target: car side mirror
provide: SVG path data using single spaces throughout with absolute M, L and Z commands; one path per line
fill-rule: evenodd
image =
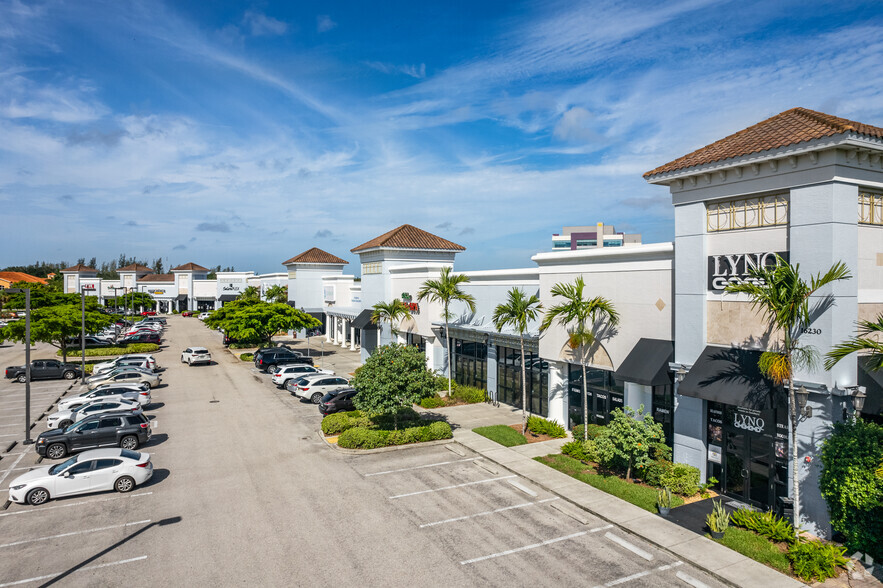
M 82 430 L 76 430 L 75 433 L 78 434 L 82 434 Z
M 72 476 L 72 475 L 69 471 L 65 471 L 63 474 L 63 477 L 66 478 L 71 478 Z

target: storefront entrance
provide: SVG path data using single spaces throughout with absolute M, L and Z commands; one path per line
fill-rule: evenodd
M 770 505 L 771 477 L 773 475 L 772 442 L 764 437 L 751 437 L 743 433 L 726 432 L 725 475 L 724 492 L 728 495 L 757 506 Z

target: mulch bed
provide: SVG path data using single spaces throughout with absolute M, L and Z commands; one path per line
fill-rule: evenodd
M 528 429 L 524 435 L 528 443 L 534 443 L 548 441 L 556 438 L 543 434 L 535 434 Z M 520 434 L 522 431 L 522 424 L 514 424 L 508 426 Z

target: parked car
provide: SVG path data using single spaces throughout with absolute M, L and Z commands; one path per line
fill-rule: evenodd
M 155 358 L 150 354 L 126 354 L 118 357 L 113 360 L 107 362 L 95 364 L 93 368 L 93 374 L 97 372 L 104 371 L 110 366 L 115 366 L 123 362 L 127 362 L 128 360 L 141 359 L 147 362 L 149 370 L 157 371 L 157 364 Z
M 151 373 L 140 371 L 127 371 L 108 376 L 106 379 L 94 381 L 87 384 L 89 389 L 93 390 L 102 384 L 111 382 L 118 383 L 146 383 L 150 388 L 154 388 L 160 385 L 161 379 L 158 375 Z
M 289 364 L 300 363 L 310 365 L 314 364 L 312 358 L 304 357 L 299 353 L 286 348 L 278 348 L 264 351 L 255 355 L 254 362 L 255 367 L 263 371 L 265 371 L 274 366 L 280 364 Z
M 97 398 L 86 404 L 82 405 L 76 409 L 60 410 L 47 416 L 47 429 L 65 428 L 82 419 L 93 414 L 100 414 L 110 412 L 128 412 L 132 414 L 140 414 L 142 411 L 140 404 L 126 400 L 114 399 Z
M 133 414 L 109 413 L 90 416 L 64 429 L 56 429 L 40 433 L 35 442 L 35 447 L 38 454 L 53 459 L 60 459 L 71 453 L 107 446 L 117 446 L 124 449 L 134 450 L 151 439 L 150 423 L 144 414 Z
M 198 315 L 198 319 L 203 321 L 211 315 L 211 313 L 209 312 L 203 312 Z
M 315 404 L 319 404 L 323 396 L 328 393 L 341 390 L 349 387 L 349 381 L 345 378 L 338 376 L 330 376 L 323 374 L 304 377 L 303 382 L 299 384 L 293 394 L 300 398 L 309 400 Z
M 112 449 L 98 449 L 84 452 L 56 465 L 35 468 L 10 481 L 9 500 L 22 504 L 26 503 L 36 506 L 55 498 L 111 490 L 126 493 L 147 482 L 153 476 L 153 468 L 149 454 L 116 448 Z
M 330 392 L 322 397 L 318 405 L 319 410 L 321 414 L 326 415 L 338 412 L 355 410 L 354 401 L 357 391 L 353 388 L 346 388 L 338 391 Z
M 161 336 L 157 333 L 138 333 L 138 334 L 121 338 L 117 343 L 120 346 L 138 343 L 150 343 L 159 345 L 161 342 Z
M 146 310 L 139 313 L 143 316 L 155 316 L 156 314 L 156 312 L 152 310 Z
M 181 312 L 181 316 L 184 317 L 188 317 L 192 316 L 197 313 L 194 311 L 188 311 L 190 310 Z
M 57 410 L 75 410 L 79 407 L 97 400 L 113 400 L 124 399 L 132 402 L 136 402 L 143 407 L 151 404 L 151 394 L 150 390 L 146 385 L 140 384 L 114 384 L 100 387 L 84 394 L 61 399 L 57 405 Z
M 80 368 L 75 364 L 65 363 L 52 359 L 34 360 L 31 363 L 31 380 L 46 379 L 62 379 L 73 380 L 81 375 Z M 19 382 L 25 383 L 26 379 L 26 366 L 12 366 L 5 369 L 5 377 L 8 379 L 15 379 Z
M 205 347 L 189 347 L 182 352 L 181 359 L 181 363 L 186 363 L 191 366 L 195 364 L 212 364 L 212 358 L 210 353 Z
M 93 366 L 93 375 L 96 375 L 122 367 L 139 367 L 143 369 L 152 371 L 147 360 L 135 358 L 133 359 L 122 360 L 110 366 L 99 369 L 97 366 Z
M 278 368 L 273 373 L 271 380 L 278 387 L 283 388 L 288 380 L 312 374 L 321 374 L 334 375 L 334 372 L 330 370 L 321 370 L 313 366 L 307 365 L 283 365 L 274 367 Z
M 295 395 L 299 385 L 306 382 L 308 377 L 313 374 L 309 374 L 295 378 L 289 379 L 284 386 L 284 387 L 290 394 Z
M 113 344 L 109 340 L 92 335 L 88 335 L 84 337 L 85 347 L 87 349 L 109 347 Z M 81 348 L 81 340 L 79 336 L 74 337 L 67 338 L 67 346 L 79 349 Z
M 88 384 L 93 382 L 106 381 L 111 377 L 119 373 L 134 371 L 138 371 L 153 374 L 152 370 L 147 368 L 135 365 L 120 365 L 118 366 L 114 366 L 112 369 L 108 370 L 88 376 L 84 381 Z

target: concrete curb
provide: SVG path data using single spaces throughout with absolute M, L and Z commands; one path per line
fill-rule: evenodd
M 316 432 L 319 437 L 327 446 L 340 453 L 350 455 L 365 455 L 390 452 L 395 451 L 409 449 L 417 447 L 426 447 L 449 444 L 456 442 L 453 438 L 432 441 L 385 447 L 373 449 L 354 449 L 342 448 L 334 444 L 328 442 L 320 429 Z
M 644 540 L 674 557 L 697 567 L 723 583 L 736 587 L 757 586 L 763 588 L 773 586 L 785 588 L 807 587 L 806 585 L 711 540 L 687 530 L 656 515 L 537 462 L 533 459 L 496 443 L 469 430 L 460 430 L 455 439 L 458 443 L 502 467 L 557 495 L 577 507 L 599 518 L 615 525 L 624 532 Z

